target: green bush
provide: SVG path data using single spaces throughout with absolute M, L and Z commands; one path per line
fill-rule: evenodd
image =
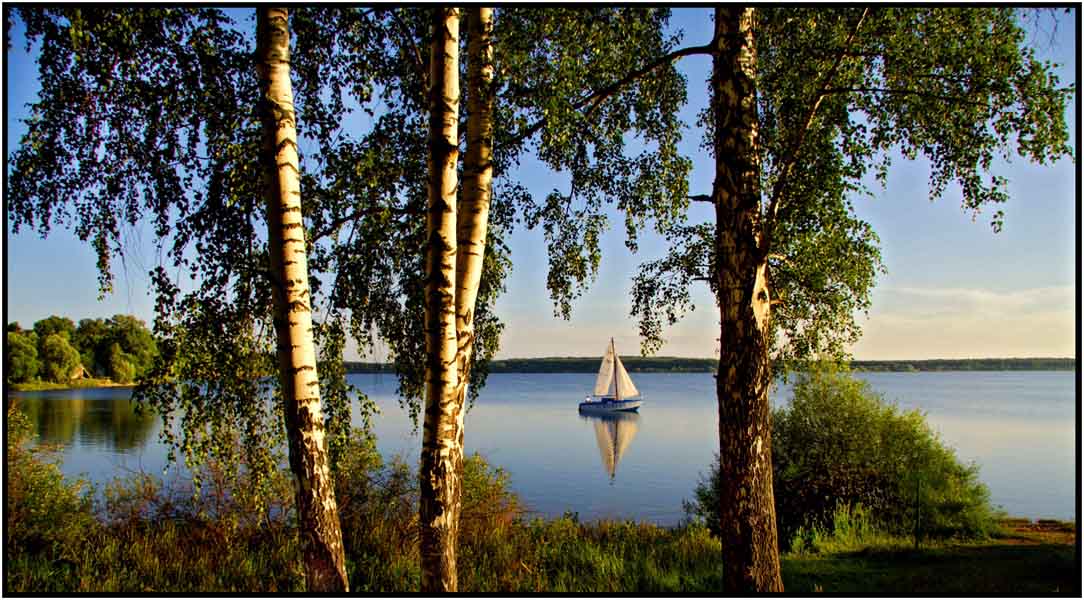
M 786 547 L 798 531 L 832 531 L 839 506 L 862 506 L 876 526 L 892 533 L 939 537 L 958 536 L 984 536 L 995 529 L 997 516 L 990 505 L 988 488 L 978 480 L 978 466 L 961 464 L 917 411 L 901 411 L 871 390 L 868 384 L 831 365 L 818 365 L 798 375 L 791 404 L 773 411 L 772 445 L 774 489 L 780 542 Z M 694 502 L 685 506 L 692 518 L 707 521 L 717 535 L 718 459 L 710 475 L 697 485 Z
M 20 383 L 34 380 L 38 375 L 41 368 L 41 364 L 38 358 L 36 334 L 32 331 L 28 332 L 8 331 L 6 335 L 6 375 L 9 382 Z
M 85 537 L 92 534 L 98 525 L 93 515 L 91 496 L 84 481 L 66 482 L 58 467 L 55 449 L 48 446 L 30 446 L 33 435 L 31 422 L 13 403 L 8 409 L 6 423 L 7 445 L 5 504 L 5 562 L 33 566 L 22 570 L 42 576 L 58 577 L 61 571 L 70 570 Z M 11 583 L 17 569 L 7 571 L 6 582 Z
M 48 380 L 57 383 L 67 382 L 71 380 L 73 371 L 81 364 L 81 358 L 78 352 L 71 346 L 68 334 L 64 333 L 54 333 L 42 338 L 40 355 L 43 365 L 44 374 Z

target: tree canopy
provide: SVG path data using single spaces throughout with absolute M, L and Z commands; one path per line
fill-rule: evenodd
M 870 308 L 870 293 L 883 266 L 877 234 L 855 209 L 855 200 L 873 193 L 871 182 L 884 184 L 894 156 L 928 159 L 930 167 L 928 196 L 932 199 L 958 191 L 963 208 L 975 215 L 992 206 L 991 226 L 1000 231 L 1003 215 L 998 205 L 1008 200 L 1005 176 L 998 174 L 1002 161 L 1016 156 L 1042 165 L 1071 155 L 1063 111 L 1075 87 L 1060 83 L 1050 64 L 1037 59 L 1034 50 L 1026 44 L 1025 11 L 1008 8 L 840 7 L 829 10 L 766 6 L 756 10 L 757 108 L 763 189 L 760 220 L 756 224 L 762 254 L 767 257 L 772 298 L 773 357 L 804 360 L 821 354 L 843 356 L 862 333 L 855 316 Z M 634 279 L 632 315 L 639 319 L 643 351 L 652 352 L 661 346 L 664 330 L 693 308 L 690 286 L 701 280 L 711 285 L 715 254 L 712 225 L 684 223 L 670 231 L 671 248 L 665 257 L 645 263 Z M 705 134 L 710 140 L 712 124 L 704 118 Z

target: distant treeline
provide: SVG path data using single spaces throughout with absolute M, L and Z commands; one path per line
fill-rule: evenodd
M 1076 370 L 1076 358 L 983 358 L 981 359 L 940 359 L 905 361 L 852 361 L 852 369 L 862 371 L 969 371 L 1038 370 Z
M 853 361 L 850 366 L 857 371 L 895 372 L 930 371 L 1072 370 L 1076 370 L 1076 358 L 984 358 L 978 359 L 886 360 L 878 361 Z M 499 360 L 490 362 L 489 371 L 493 373 L 594 373 L 599 369 L 600 359 L 596 357 L 549 357 Z M 718 363 L 717 359 L 667 357 L 646 357 L 628 356 L 621 359 L 629 372 L 716 372 Z M 360 373 L 392 372 L 394 367 L 385 363 L 348 362 L 346 364 L 347 373 Z

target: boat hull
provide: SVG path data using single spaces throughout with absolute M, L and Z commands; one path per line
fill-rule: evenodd
M 588 413 L 604 413 L 628 411 L 636 411 L 642 404 L 642 399 L 628 400 L 616 400 L 609 398 L 602 398 L 598 401 L 580 402 L 578 411 Z

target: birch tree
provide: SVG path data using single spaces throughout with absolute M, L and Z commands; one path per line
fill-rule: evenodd
M 463 443 L 463 409 L 458 392 L 456 309 L 456 241 L 459 96 L 459 11 L 455 8 L 433 8 L 429 95 L 429 176 L 427 225 L 425 318 L 426 336 L 426 389 L 420 469 L 420 505 L 422 576 L 422 591 L 457 591 L 456 553 L 460 504 Z
M 290 75 L 290 40 L 287 9 L 260 7 L 257 11 L 257 72 L 260 82 L 261 100 L 258 107 L 263 130 L 263 164 L 270 272 L 281 391 L 283 398 L 290 463 L 298 484 L 296 497 L 308 591 L 339 592 L 348 590 L 342 537 L 327 452 L 312 323 L 304 221 L 302 217 L 296 128 Z
M 740 592 L 782 590 L 772 492 L 769 393 L 773 361 L 843 355 L 860 333 L 853 312 L 869 307 L 869 294 L 881 262 L 875 232 L 855 214 L 851 196 L 864 191 L 863 177 L 872 170 L 883 183 L 894 149 L 909 157 L 924 156 L 931 162 L 930 196 L 941 196 L 952 183 L 958 184 L 964 208 L 973 212 L 1008 200 L 1004 178 L 993 173 L 995 157 L 1016 155 L 1042 164 L 1070 155 L 1063 112 L 1072 89 L 1060 86 L 1049 65 L 1035 59 L 1014 10 L 981 8 L 844 8 L 830 11 L 783 8 L 716 8 L 711 108 L 707 128 L 715 152 L 716 176 L 711 194 L 693 197 L 715 204 L 715 224 L 682 226 L 667 257 L 647 264 L 635 281 L 633 314 L 640 317 L 645 348 L 658 347 L 663 322 L 672 323 L 690 308 L 688 285 L 708 280 L 720 310 L 720 367 L 717 379 L 721 477 L 719 515 L 723 541 L 724 589 Z M 991 217 L 995 232 L 1003 225 L 999 210 Z
M 353 72 L 347 87 L 338 57 L 346 52 L 334 33 L 367 18 L 359 12 L 298 12 L 298 52 L 290 58 L 298 85 L 292 100 L 274 95 L 289 90 L 285 29 L 262 26 L 266 39 L 244 35 L 227 14 L 215 9 L 26 9 L 17 13 L 26 26 L 28 44 L 42 44 L 37 60 L 41 90 L 11 164 L 8 214 L 15 230 L 31 226 L 44 236 L 54 227 L 68 227 L 96 250 L 103 295 L 111 289 L 115 259 L 126 265 L 141 227 L 149 228 L 157 264 L 147 265 L 156 302 L 155 332 L 162 341 L 156 365 L 139 383 L 134 397 L 157 408 L 171 460 L 183 459 L 199 490 L 204 467 L 213 462 L 250 500 L 253 520 L 265 510 L 271 474 L 279 468 L 286 424 L 291 425 L 291 466 L 298 469 L 300 526 L 310 589 L 345 589 L 346 580 L 328 468 L 350 425 L 350 401 L 342 364 L 343 329 L 334 309 L 310 325 L 272 308 L 313 308 L 320 297 L 319 280 L 296 259 L 305 244 L 302 216 L 328 214 L 328 201 L 319 195 L 303 214 L 296 206 L 297 177 L 323 179 L 339 150 L 339 125 L 345 112 L 341 97 L 348 86 L 366 101 L 367 72 Z M 294 121 L 322 161 L 299 158 Z M 289 377 L 273 377 L 275 346 L 300 352 L 280 365 Z M 292 320 L 295 324 L 277 345 L 273 331 Z M 256 67 L 262 72 L 271 103 L 263 103 Z M 254 65 L 256 44 L 270 63 Z M 256 107 L 263 107 L 269 131 L 258 121 Z M 280 251 L 288 247 L 271 268 L 272 247 Z M 282 192 L 290 205 L 266 199 Z M 362 48 L 371 57 L 384 49 Z M 274 71 L 282 86 L 269 85 Z M 362 415 L 372 409 L 361 397 Z M 283 152 L 281 173 L 274 154 Z M 320 348 L 314 365 L 312 346 Z

